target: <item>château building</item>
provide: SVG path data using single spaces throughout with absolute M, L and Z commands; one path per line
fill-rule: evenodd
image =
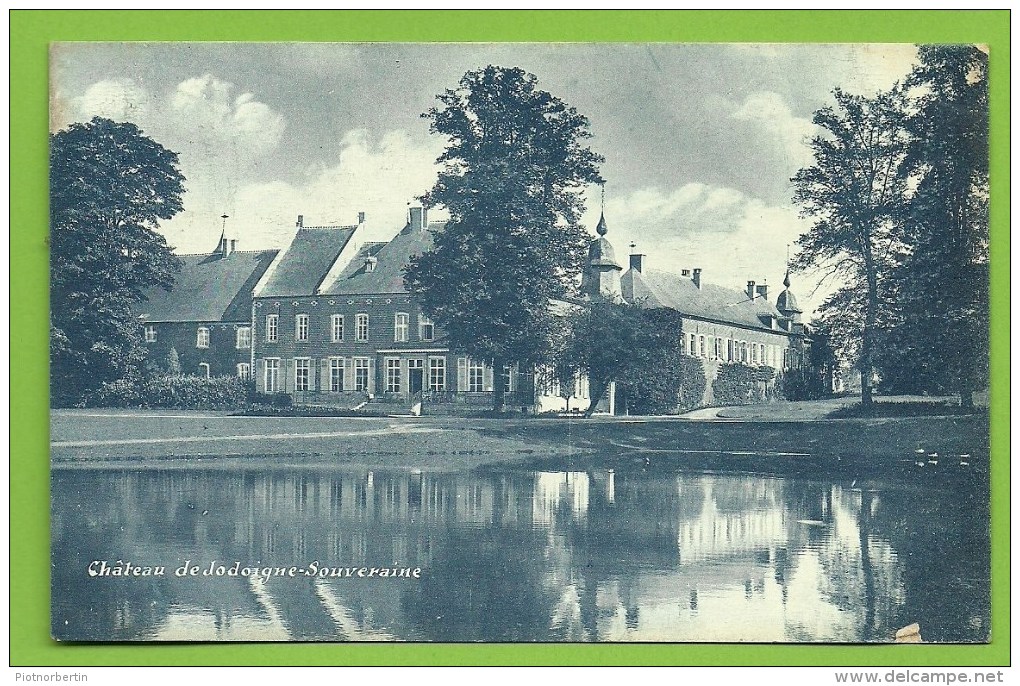
M 240 252 L 224 232 L 217 252 L 182 257 L 186 265 L 174 290 L 153 292 L 139 315 L 152 356 L 165 357 L 171 347 L 177 350 L 185 374 L 252 376 L 258 393 L 290 395 L 295 402 L 357 407 L 370 403 L 412 404 L 423 400 L 432 413 L 458 405 L 489 406 L 495 383 L 503 384 L 508 406 L 536 413 L 588 407 L 588 383 L 582 374 L 566 389 L 547 368 L 496 370 L 451 347 L 443 330 L 423 313 L 417 300 L 404 286 L 403 270 L 413 256 L 428 251 L 443 223 L 429 222 L 424 207 L 410 208 L 405 226 L 388 242 L 367 241 L 364 212 L 353 226 L 306 226 L 300 215 L 292 241 L 281 251 Z M 701 269 L 660 270 L 644 254 L 631 253 L 627 270 L 618 262 L 604 215 L 589 246 L 580 299 L 549 304 L 563 310 L 603 298 L 653 308 L 671 308 L 682 316 L 677 336 L 685 354 L 702 359 L 707 382 L 702 404 L 713 404 L 712 382 L 723 365 L 737 363 L 782 371 L 801 366 L 808 339 L 787 273 L 783 290 L 773 304 L 766 285 L 748 281 L 743 291 L 707 283 Z M 598 411 L 616 413 L 614 388 L 598 404 Z

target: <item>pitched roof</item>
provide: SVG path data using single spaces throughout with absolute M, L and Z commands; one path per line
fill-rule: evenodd
M 666 272 L 645 269 L 641 272 L 631 269 L 621 276 L 621 290 L 626 301 L 633 303 L 640 303 L 648 307 L 669 307 L 689 316 L 746 327 L 773 330 L 770 326 L 763 323 L 760 316 L 783 317 L 767 298 L 757 296 L 752 302 L 745 292 L 702 282 L 700 289 L 691 279 Z
M 144 294 L 149 298 L 133 307 L 136 315 L 148 321 L 169 322 L 183 322 L 248 321 L 251 317 L 252 290 L 279 252 L 275 250 L 261 251 L 236 251 L 224 258 L 218 253 L 179 256 L 184 264 L 171 291 L 160 288 L 151 289 Z
M 325 290 L 323 294 L 398 294 L 405 293 L 403 269 L 413 255 L 421 254 L 431 248 L 433 240 L 433 232 L 442 228 L 443 223 L 430 223 L 428 229 L 418 230 L 407 227 L 386 243 L 366 243 L 352 260 L 332 286 Z M 371 272 L 366 267 L 366 259 L 370 257 L 374 257 L 376 261 Z
M 277 261 L 266 283 L 260 290 L 259 297 L 283 297 L 307 295 L 313 294 L 355 232 L 356 226 L 335 227 L 303 227 L 299 229 L 289 246 Z

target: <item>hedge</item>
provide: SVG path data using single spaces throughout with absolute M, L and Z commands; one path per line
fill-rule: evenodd
M 220 410 L 242 408 L 253 394 L 251 382 L 232 376 L 211 377 L 193 376 L 156 375 L 138 379 L 123 379 L 105 384 L 87 400 L 90 406 L 154 408 Z

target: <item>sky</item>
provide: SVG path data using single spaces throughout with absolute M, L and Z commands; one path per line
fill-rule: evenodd
M 539 85 L 589 118 L 592 149 L 604 156 L 605 214 L 611 240 L 624 267 L 632 241 L 650 269 L 702 268 L 704 281 L 742 289 L 747 280 L 769 283 L 772 299 L 780 291 L 789 247 L 809 226 L 792 203 L 791 176 L 811 162 L 812 113 L 831 103 L 833 87 L 869 96 L 906 77 L 917 57 L 913 45 L 729 44 L 540 44 L 64 43 L 51 46 L 51 132 L 96 115 L 135 123 L 157 142 L 178 153 L 186 184 L 183 212 L 160 226 L 169 243 L 180 253 L 210 252 L 216 245 L 224 222 L 243 250 L 282 247 L 291 239 L 299 213 L 305 225 L 352 224 L 366 212 L 366 240 L 388 240 L 403 226 L 408 206 L 431 187 L 446 140 L 430 131 L 421 115 L 436 103 L 436 95 L 456 86 L 465 72 L 489 65 L 518 66 L 538 76 Z M 807 313 L 837 284 L 817 286 L 818 274 L 793 275 L 793 290 Z M 598 188 L 590 188 L 584 223 L 592 232 L 602 209 Z

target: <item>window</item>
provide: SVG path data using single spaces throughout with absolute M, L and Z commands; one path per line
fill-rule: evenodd
M 689 345 L 688 354 L 691 356 L 697 356 L 697 342 L 695 334 L 689 334 Z
M 266 316 L 266 327 L 265 338 L 266 342 L 276 342 L 278 338 L 278 314 L 271 314 Z
M 369 358 L 354 358 L 354 390 L 358 392 L 368 392 L 369 388 Z
M 750 349 L 751 361 L 753 364 L 757 364 L 759 360 L 758 351 L 758 345 L 752 342 L 750 345 Z
M 394 342 L 404 342 L 408 341 L 409 329 L 409 315 L 406 313 L 396 313 L 394 319 Z
M 764 344 L 759 344 L 759 359 L 762 364 L 767 364 L 766 352 Z
M 731 339 L 727 339 L 726 344 L 726 348 L 727 352 L 726 359 L 729 362 L 733 362 L 735 358 L 735 354 L 734 347 L 735 342 Z
M 513 390 L 513 382 L 512 367 L 508 365 L 503 368 L 501 376 L 501 381 L 503 385 L 503 393 L 511 393 Z
M 307 314 L 297 314 L 295 317 L 295 341 L 308 341 L 308 323 L 309 319 Z
M 156 327 L 153 325 L 147 325 L 144 330 L 145 338 L 145 343 L 155 343 L 157 339 Z
M 356 340 L 361 341 L 368 341 L 369 325 L 369 315 L 362 313 L 356 316 Z
M 472 360 L 468 360 L 468 392 L 484 392 L 484 367 L 483 363 Z
M 445 391 L 446 385 L 446 362 L 445 358 L 440 357 L 429 359 L 429 369 L 428 386 L 430 391 Z
M 199 363 L 199 376 L 206 378 L 210 378 L 210 365 L 207 363 Z
M 251 328 L 246 326 L 238 327 L 236 331 L 236 349 L 249 349 L 251 346 Z
M 343 358 L 331 358 L 329 362 L 329 388 L 330 392 L 342 392 L 344 389 L 344 362 Z
M 713 359 L 717 360 L 722 359 L 722 345 L 723 339 L 716 337 L 714 339 L 713 355 Z
M 419 338 L 423 341 L 434 341 L 435 329 L 434 322 L 429 318 L 423 314 L 419 314 Z
M 740 341 L 740 362 L 746 364 L 748 361 L 748 356 L 747 343 L 744 341 Z
M 265 360 L 265 375 L 264 384 L 266 393 L 275 393 L 279 391 L 279 376 L 280 360 L 275 358 Z
M 210 337 L 209 328 L 205 327 L 199 327 L 197 331 L 197 339 L 196 348 L 208 348 L 209 346 Z
M 705 336 L 699 336 L 699 356 L 703 358 L 706 357 L 706 351 Z
M 335 313 L 331 318 L 331 322 L 332 342 L 339 342 L 343 340 L 344 336 L 344 316 Z
M 399 358 L 386 358 L 386 393 L 400 393 L 401 389 L 401 375 L 400 362 Z
M 310 387 L 310 360 L 306 358 L 295 358 L 295 392 L 308 391 Z
M 243 380 L 247 380 L 251 378 L 251 371 L 249 363 L 239 363 L 237 366 L 237 376 Z

